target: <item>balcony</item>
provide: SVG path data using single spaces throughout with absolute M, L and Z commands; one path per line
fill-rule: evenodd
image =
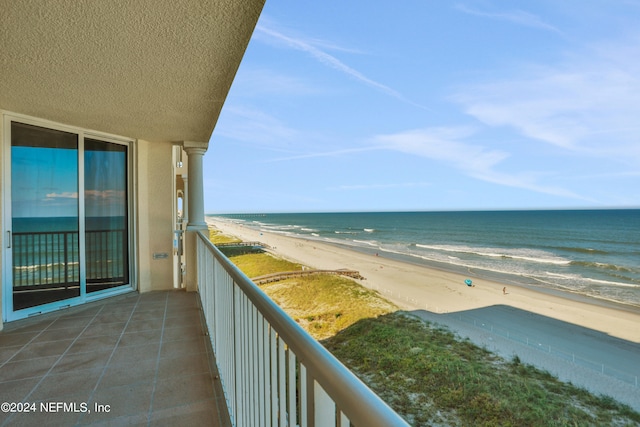
M 108 422 L 112 425 L 203 425 L 226 426 L 230 424 L 225 402 L 202 324 L 197 293 L 171 292 L 132 293 L 83 308 L 62 311 L 54 315 L 47 315 L 7 325 L 8 329 L 0 333 L 0 401 L 27 404 L 32 413 L 0 413 L 0 425 L 80 425 Z
M 404 426 L 408 425 L 353 374 L 291 319 L 209 242 L 201 231 L 191 235 L 196 239 L 199 292 L 152 292 L 139 295 L 132 293 L 91 305 L 8 325 L 8 330 L 0 333 L 0 402 L 14 402 L 9 409 L 22 412 L 0 412 L 0 425 L 84 425 L 104 422 L 110 424 L 249 426 Z

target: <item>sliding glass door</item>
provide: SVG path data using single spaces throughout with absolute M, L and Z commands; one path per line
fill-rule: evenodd
M 84 142 L 84 178 L 85 234 L 86 272 L 87 292 L 94 292 L 123 285 L 129 283 L 128 240 L 127 169 L 127 146 L 86 138 Z
M 12 295 L 14 311 L 80 296 L 80 257 L 78 184 L 78 138 L 77 134 L 11 122 L 11 203 L 13 283 Z
M 129 146 L 127 142 L 109 140 L 66 129 L 55 129 L 7 119 L 4 124 L 10 128 L 10 148 L 9 152 L 10 178 L 5 185 L 5 206 L 9 207 L 4 219 L 10 226 L 6 232 L 5 260 L 11 267 L 5 266 L 3 290 L 6 318 L 10 320 L 83 302 L 126 287 L 130 288 L 128 175 L 129 167 Z

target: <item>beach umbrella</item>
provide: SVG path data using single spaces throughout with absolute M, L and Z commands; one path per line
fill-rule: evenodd
M 472 286 L 472 280 L 470 279 L 466 279 L 465 282 L 466 285 L 468 286 Z

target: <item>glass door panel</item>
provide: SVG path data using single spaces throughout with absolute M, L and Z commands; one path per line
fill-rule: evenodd
M 76 134 L 21 123 L 11 122 L 11 169 L 12 281 L 13 311 L 80 296 L 80 259 L 78 181 L 78 138 Z
M 85 138 L 84 143 L 84 185 L 86 257 L 86 288 L 88 293 L 129 284 L 127 194 L 127 146 L 103 141 Z

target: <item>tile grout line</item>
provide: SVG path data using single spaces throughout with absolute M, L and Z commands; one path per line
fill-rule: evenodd
M 0 363 L 0 368 L 1 368 L 11 361 L 14 357 L 32 343 L 41 335 L 51 327 L 62 315 L 61 316 L 53 320 L 45 327 L 41 330 L 33 337 L 26 343 L 6 361 L 2 363 Z
M 159 371 L 160 367 L 161 353 L 164 340 L 164 336 L 165 328 L 167 317 L 168 307 L 169 293 L 167 293 L 165 299 L 165 307 L 164 312 L 161 332 L 160 339 L 160 343 L 156 360 L 156 367 L 155 372 L 148 413 L 147 418 L 147 426 L 150 427 L 152 418 L 153 410 L 153 406 L 158 380 Z
M 26 402 L 27 400 L 34 392 L 57 365 L 68 352 L 69 350 L 75 343 L 88 327 L 93 323 L 97 316 L 101 313 L 104 308 L 104 304 L 96 313 L 83 329 L 77 335 L 67 348 L 58 358 L 49 369 L 27 395 L 23 398 L 22 402 Z M 3 422 L 2 426 L 7 425 L 14 417 L 18 412 L 12 414 Z M 50 324 L 42 331 L 38 334 L 31 340 L 28 342 L 30 343 L 38 336 L 52 325 L 55 321 Z

